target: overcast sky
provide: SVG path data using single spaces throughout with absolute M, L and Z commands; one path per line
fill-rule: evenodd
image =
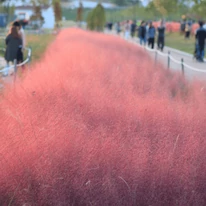
M 150 0 L 142 0 L 142 3 L 145 7 L 149 2 Z

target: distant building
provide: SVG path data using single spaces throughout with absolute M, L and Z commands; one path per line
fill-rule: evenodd
M 6 27 L 7 19 L 7 14 L 0 13 L 0 27 Z
M 55 22 L 54 12 L 52 6 L 42 6 L 42 15 L 44 19 L 44 23 L 42 27 L 43 28 L 51 29 L 54 28 Z M 29 21 L 31 16 L 32 16 L 34 12 L 33 11 L 33 6 L 27 6 L 21 5 L 23 6 L 16 6 L 14 11 L 17 18 L 17 19 L 22 20 L 24 19 Z
M 75 9 L 79 7 L 79 3 L 81 2 L 84 8 L 91 8 L 89 9 L 95 8 L 98 3 L 98 0 L 94 1 L 95 0 L 71 0 L 73 1 L 66 2 L 62 2 L 63 7 L 66 8 Z M 108 9 L 112 9 L 117 7 L 116 5 L 111 3 L 102 1 L 101 4 L 102 4 L 104 8 Z
M 31 5 L 31 1 L 29 0 L 24 0 L 24 2 L 21 0 L 5 0 L 2 4 L 5 6 L 10 6 L 14 5 L 15 7 L 18 6 L 22 6 L 22 5 L 26 6 Z
M 30 18 L 33 14 L 33 7 L 30 0 L 24 0 L 24 2 L 21 1 L 23 0 L 7 0 L 2 4 L 6 6 L 10 6 L 14 5 L 15 6 L 15 10 L 14 13 L 17 19 L 22 20 L 30 20 Z M 42 6 L 42 15 L 44 18 L 44 23 L 42 27 L 43 28 L 47 28 L 49 29 L 54 28 L 55 22 L 55 20 L 53 8 L 52 6 Z

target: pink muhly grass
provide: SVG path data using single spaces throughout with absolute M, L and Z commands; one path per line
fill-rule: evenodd
M 206 126 L 205 92 L 202 83 L 188 83 L 179 74 L 175 74 L 165 70 L 161 65 L 155 66 L 150 58 L 143 50 L 116 37 L 73 29 L 61 31 L 55 41 L 48 49 L 42 61 L 38 63 L 24 80 L 17 83 L 15 87 L 7 88 L 0 103 L 0 114 L 1 118 L 0 131 L 1 146 L 0 194 L 0 205 L 36 205 L 40 206 L 51 205 L 95 205 L 99 206 L 112 205 L 138 205 L 142 206 L 151 205 L 157 206 L 164 205 L 191 205 L 202 206 L 206 205 Z

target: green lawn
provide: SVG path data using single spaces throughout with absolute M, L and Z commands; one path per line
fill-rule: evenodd
M 27 46 L 32 48 L 32 61 L 36 61 L 40 59 L 42 55 L 45 51 L 50 43 L 55 39 L 55 35 L 51 34 L 44 34 L 38 35 L 30 34 L 26 36 Z
M 178 33 L 169 33 L 166 35 L 165 42 L 166 46 L 167 46 L 186 52 L 192 54 L 194 53 L 195 41 L 195 40 L 194 36 L 190 36 L 192 37 L 188 40 L 185 40 L 183 35 L 181 35 Z

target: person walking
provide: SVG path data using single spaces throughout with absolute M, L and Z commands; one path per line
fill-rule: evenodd
M 206 31 L 206 22 L 202 23 L 204 24 L 203 27 Z
M 157 30 L 158 32 L 158 36 L 157 40 L 158 50 L 159 48 L 162 52 L 163 51 L 165 42 L 165 28 L 164 23 L 165 22 L 161 21 L 160 25 Z
M 14 27 L 16 28 L 18 32 L 20 37 L 21 37 L 22 41 L 22 45 L 20 45 L 18 52 L 17 58 L 17 62 L 20 63 L 22 63 L 24 58 L 23 54 L 23 50 L 25 49 L 26 44 L 25 33 L 23 29 L 21 24 L 17 21 L 16 20 L 13 24 L 13 28 Z M 21 68 L 24 69 L 24 66 Z
M 146 22 L 142 21 L 140 26 L 138 30 L 138 34 L 140 41 L 141 46 L 142 44 L 146 45 L 146 28 L 145 23 Z
M 121 26 L 120 22 L 117 22 L 116 27 L 116 31 L 118 35 L 121 33 Z
M 130 35 L 130 25 L 129 20 L 127 20 L 125 26 L 124 30 L 125 28 L 125 39 L 128 40 Z
M 133 21 L 132 25 L 131 23 L 131 33 L 132 39 L 135 35 L 135 34 L 137 26 L 136 21 Z
M 9 67 L 9 63 L 12 62 L 14 62 L 15 58 L 17 61 L 18 56 L 18 52 L 20 47 L 21 47 L 22 43 L 22 41 L 21 37 L 18 32 L 16 27 L 12 27 L 10 32 L 7 36 L 5 42 L 6 46 L 5 59 L 7 63 L 7 68 Z M 6 77 L 8 75 L 8 71 L 6 71 L 5 74 Z
M 201 62 L 204 62 L 204 53 L 205 45 L 206 35 L 206 31 L 203 27 L 203 23 L 201 20 L 199 23 L 199 28 L 196 33 L 197 49 L 197 60 Z
M 155 41 L 156 30 L 152 23 L 153 22 L 150 22 L 148 32 L 148 46 L 152 48 L 153 49 L 154 49 L 154 45 Z
M 191 28 L 190 23 L 188 22 L 185 27 L 185 39 L 189 39 L 190 38 Z
M 185 19 L 181 21 L 180 26 L 180 34 L 185 34 L 186 20 Z

